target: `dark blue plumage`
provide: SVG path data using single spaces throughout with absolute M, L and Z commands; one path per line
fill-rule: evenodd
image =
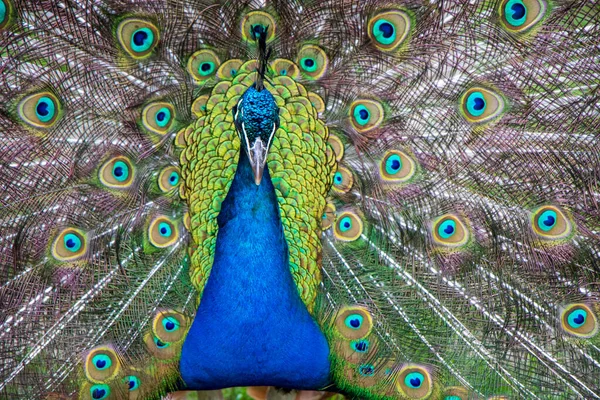
M 240 152 L 240 159 L 237 172 L 218 218 L 219 229 L 213 267 L 202 297 L 201 303 L 183 348 L 180 366 L 182 377 L 190 389 L 210 389 L 230 386 L 267 385 L 294 388 L 315 388 L 327 386 L 329 372 L 328 345 L 322 333 L 300 299 L 289 269 L 287 244 L 284 239 L 274 188 L 267 170 L 260 185 L 255 184 L 251 168 L 245 152 Z

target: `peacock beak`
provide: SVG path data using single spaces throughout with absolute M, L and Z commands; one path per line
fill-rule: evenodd
M 263 176 L 264 170 L 266 164 L 268 151 L 273 137 L 277 127 L 274 123 L 273 128 L 268 138 L 266 145 L 261 136 L 256 137 L 253 143 L 250 143 L 245 127 L 244 123 L 241 123 L 243 134 L 246 144 L 245 148 L 251 165 L 255 180 L 255 185 L 260 185 Z

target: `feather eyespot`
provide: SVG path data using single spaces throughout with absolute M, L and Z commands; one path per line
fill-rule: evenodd
M 504 99 L 500 95 L 482 87 L 473 87 L 465 92 L 461 98 L 461 107 L 462 113 L 469 123 L 478 123 L 489 122 L 500 116 L 504 109 L 505 105 Z
M 334 234 L 337 239 L 343 241 L 354 241 L 358 239 L 362 233 L 363 229 L 363 225 L 361 220 L 358 215 L 352 212 L 346 211 L 339 215 L 334 226 Z
M 204 116 L 206 114 L 207 108 L 207 104 L 209 97 L 209 95 L 202 95 L 197 98 L 193 101 L 191 109 L 193 114 L 194 114 L 198 117 Z
M 352 126 L 360 133 L 364 133 L 372 130 L 380 126 L 384 117 L 384 111 L 382 105 L 377 101 L 363 99 L 355 101 L 350 105 L 350 111 L 349 115 Z
M 444 393 L 444 395 L 443 399 L 446 400 L 467 400 L 469 393 L 466 389 L 462 387 L 455 386 L 453 387 L 449 387 L 445 388 Z
M 150 242 L 153 246 L 160 248 L 168 247 L 174 244 L 178 240 L 179 236 L 176 224 L 165 216 L 159 216 L 153 220 L 150 224 L 148 233 Z
M 368 37 L 372 40 L 374 45 L 379 49 L 383 51 L 394 51 L 406 40 L 410 32 L 411 26 L 411 21 L 408 15 L 402 11 L 389 11 L 378 14 L 369 20 L 368 25 Z
M 25 97 L 19 104 L 18 109 L 19 116 L 29 125 L 39 128 L 49 128 L 58 120 L 61 110 L 61 105 L 57 97 L 53 93 L 46 91 Z
M 91 399 L 96 400 L 103 400 L 109 397 L 111 391 L 109 386 L 105 384 L 97 384 L 90 386 L 90 387 L 89 391 Z
M 206 81 L 214 76 L 220 65 L 220 61 L 217 56 L 213 51 L 206 49 L 195 52 L 189 59 L 187 65 L 187 70 L 197 83 L 201 83 Z
M 276 28 L 276 24 L 274 18 L 267 13 L 260 11 L 252 11 L 243 18 L 241 22 L 241 32 L 243 40 L 250 42 L 255 43 L 256 37 L 256 33 L 266 30 L 267 32 L 266 42 L 269 43 L 275 38 Z
M 298 53 L 297 62 L 301 71 L 306 78 L 316 80 L 321 78 L 326 73 L 329 63 L 328 58 L 324 50 L 317 46 L 313 45 L 304 45 Z
M 287 76 L 293 79 L 297 79 L 300 73 L 298 66 L 293 62 L 289 60 L 280 58 L 274 60 L 269 64 L 275 75 Z
M 353 181 L 354 179 L 351 171 L 343 167 L 338 167 L 337 171 L 334 175 L 333 184 L 333 188 L 335 192 L 342 193 L 346 193 L 350 191 L 353 185 Z
M 54 258 L 60 261 L 67 262 L 73 261 L 83 257 L 87 250 L 86 236 L 84 232 L 73 228 L 67 228 L 60 232 L 54 242 L 52 249 L 52 254 Z
M 545 17 L 547 10 L 547 4 L 542 0 L 505 0 L 501 2 L 499 10 L 501 24 L 510 32 L 520 33 L 528 30 L 536 25 Z
M 156 102 L 147 105 L 142 111 L 142 125 L 149 131 L 162 135 L 166 134 L 173 124 L 175 116 L 175 109 L 170 103 L 164 102 Z
M 336 206 L 331 203 L 327 203 L 325 207 L 325 209 L 322 216 L 321 225 L 322 230 L 326 230 L 330 228 L 333 224 L 335 218 Z
M 340 162 L 343 157 L 344 153 L 344 145 L 340 139 L 339 138 L 339 137 L 334 134 L 330 134 L 328 139 L 328 143 L 334 151 L 336 160 L 336 161 Z
M 415 164 L 411 157 L 410 157 L 403 152 L 398 150 L 390 150 L 383 157 L 379 165 L 379 172 L 380 176 L 385 182 L 396 183 L 408 181 L 414 174 L 416 169 Z
M 469 231 L 466 225 L 457 217 L 451 214 L 447 214 L 434 221 L 433 226 L 433 237 L 435 242 L 440 245 L 447 247 L 457 247 L 465 245 L 469 239 Z
M 144 342 L 148 351 L 155 357 L 161 360 L 167 360 L 172 359 L 178 356 L 182 346 L 174 345 L 170 342 L 166 342 L 155 336 L 154 336 L 152 332 L 148 332 L 144 337 Z
M 116 354 L 112 348 L 105 346 L 100 346 L 90 351 L 86 357 L 84 367 L 86 376 L 91 382 L 98 383 L 102 383 L 114 378 L 119 373 L 121 366 Z
M 162 192 L 167 192 L 175 188 L 179 185 L 181 178 L 179 168 L 173 166 L 169 166 L 171 167 L 164 168 L 161 172 L 158 179 L 158 183 L 160 188 Z
M 134 178 L 134 168 L 129 159 L 123 156 L 118 156 L 109 160 L 100 168 L 99 177 L 100 181 L 106 186 L 108 187 L 120 189 L 129 187 L 132 183 Z
M 357 306 L 350 307 L 346 307 L 340 310 L 336 316 L 335 323 L 337 330 L 345 339 L 356 340 L 361 339 L 369 335 L 373 326 L 371 314 L 364 308 Z
M 564 238 L 570 234 L 572 230 L 571 222 L 559 208 L 554 206 L 543 206 L 536 210 L 533 215 L 532 227 L 535 233 L 542 238 L 552 240 Z
M 8 0 L 0 0 L 0 30 L 7 26 L 9 24 L 10 20 L 10 15 L 12 11 L 12 6 L 10 1 Z
M 311 103 L 317 112 L 317 113 L 321 113 L 325 111 L 325 104 L 324 100 L 320 96 L 315 93 L 309 91 L 308 96 L 308 97 Z
M 433 383 L 431 375 L 426 368 L 416 365 L 409 365 L 402 368 L 399 373 L 396 382 L 396 388 L 401 394 L 412 399 L 424 399 L 431 395 L 433 388 Z
M 153 24 L 144 20 L 136 18 L 130 18 L 122 21 L 117 28 L 117 37 L 122 47 L 128 55 L 136 59 L 141 59 L 146 58 L 151 55 L 159 40 L 159 29 Z
M 135 391 L 139 389 L 141 384 L 140 380 L 137 376 L 133 375 L 129 375 L 124 378 L 123 381 L 127 386 L 128 391 Z
M 563 311 L 561 317 L 561 323 L 564 330 L 568 333 L 575 336 L 583 338 L 588 338 L 594 336 L 598 330 L 598 322 L 596 316 L 590 307 L 585 304 L 579 303 L 568 305 Z
M 217 77 L 220 79 L 225 79 L 229 80 L 234 78 L 239 72 L 242 65 L 243 65 L 243 61 L 239 59 L 231 59 L 221 64 L 217 71 Z
M 158 311 L 153 320 L 152 325 L 153 334 L 156 339 L 163 343 L 173 343 L 178 342 L 183 339 L 187 331 L 188 321 L 185 315 L 173 310 L 164 310 L 162 311 Z

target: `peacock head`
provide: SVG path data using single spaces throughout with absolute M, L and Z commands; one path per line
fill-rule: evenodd
M 256 185 L 260 185 L 269 149 L 276 131 L 279 126 L 279 109 L 272 94 L 265 87 L 261 90 L 257 90 L 255 84 L 247 89 L 233 110 L 235 125 L 241 141 L 242 146 L 247 155 L 251 165 L 255 180 Z

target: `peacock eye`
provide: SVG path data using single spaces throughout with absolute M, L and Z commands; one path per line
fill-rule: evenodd
M 164 216 L 159 216 L 153 220 L 150 224 L 149 231 L 149 235 L 150 243 L 156 247 L 161 248 L 170 246 L 176 242 L 179 236 L 174 224 L 171 220 Z
M 84 233 L 78 230 L 72 228 L 68 228 L 59 233 L 52 248 L 52 253 L 55 258 L 60 261 L 73 261 L 83 256 L 86 251 L 86 239 Z
M 327 203 L 322 217 L 321 226 L 322 230 L 326 230 L 330 228 L 332 226 L 335 219 L 335 214 L 336 210 L 335 206 L 331 203 Z
M 343 158 L 344 152 L 344 146 L 342 142 L 339 138 L 339 137 L 333 134 L 330 134 L 328 139 L 328 143 L 331 147 L 334 153 L 335 153 L 335 157 L 338 162 Z
M 120 43 L 124 50 L 132 57 L 138 59 L 142 59 L 148 57 L 157 45 L 159 38 L 159 31 L 155 25 L 147 21 L 135 18 L 130 18 L 122 21 L 117 28 L 117 36 Z
M 461 98 L 461 109 L 464 116 L 470 123 L 479 123 L 488 122 L 499 117 L 504 110 L 504 100 L 500 95 L 482 87 L 475 87 L 466 91 Z
M 134 391 L 139 389 L 141 382 L 139 378 L 133 375 L 132 375 L 125 377 L 123 381 L 126 383 L 129 391 Z
M 112 366 L 112 362 L 109 356 L 108 356 L 104 354 L 98 354 L 98 355 L 93 356 L 92 363 L 97 370 L 102 371 L 107 369 L 111 367 Z
M 232 79 L 236 76 L 240 69 L 243 64 L 243 61 L 239 59 L 232 59 L 222 63 L 217 72 L 217 77 L 220 79 Z
M 411 21 L 408 15 L 402 11 L 389 11 L 378 14 L 369 20 L 368 25 L 368 34 L 374 45 L 379 49 L 383 51 L 394 51 L 406 40 L 410 32 L 411 26 Z
M 335 321 L 335 326 L 338 332 L 344 337 L 351 340 L 357 340 L 366 337 L 370 332 L 372 328 L 372 319 L 370 313 L 365 308 L 358 306 L 353 306 L 351 307 L 346 307 L 340 310 L 337 315 Z
M 346 241 L 353 241 L 357 239 L 362 233 L 363 228 L 362 223 L 359 217 L 355 214 L 347 211 L 338 216 L 338 219 L 335 225 L 334 229 L 334 233 L 335 237 L 339 240 Z
M 505 0 L 501 2 L 499 12 L 500 16 L 500 20 L 503 25 L 508 31 L 517 33 L 526 31 L 540 22 L 545 16 L 547 9 L 546 3 L 542 0 Z
M 404 381 L 406 386 L 411 388 L 416 389 L 420 388 L 422 386 L 424 379 L 424 375 L 419 372 L 411 372 L 405 376 Z
M 100 383 L 110 379 L 118 375 L 120 368 L 120 364 L 115 352 L 111 348 L 104 346 L 100 346 L 90 351 L 86 357 L 84 367 L 86 376 L 91 382 Z
M 358 371 L 361 376 L 366 377 L 371 377 L 375 375 L 375 369 L 373 365 L 371 364 L 363 364 L 358 367 Z
M 170 344 L 162 341 L 157 338 L 154 338 L 154 342 L 156 346 L 160 349 L 162 349 L 166 348 L 170 346 Z
M 213 51 L 206 49 L 195 52 L 189 59 L 187 65 L 187 70 L 197 83 L 201 83 L 206 81 L 214 76 L 221 63 L 217 56 Z
M 433 388 L 432 379 L 430 373 L 423 367 L 415 365 L 409 365 L 402 368 L 396 381 L 396 387 L 399 392 L 408 398 L 417 399 L 424 399 L 431 395 Z
M 301 71 L 307 78 L 316 80 L 322 77 L 325 73 L 328 67 L 328 58 L 324 50 L 317 46 L 313 45 L 305 45 L 298 53 L 298 62 Z
M 568 305 L 562 312 L 561 323 L 564 330 L 568 333 L 581 338 L 588 338 L 594 336 L 598 330 L 598 323 L 595 315 L 591 308 L 585 304 L 579 303 Z
M 446 400 L 465 400 L 469 397 L 469 393 L 466 389 L 462 387 L 455 386 L 453 387 L 449 387 L 445 388 L 444 392 L 444 396 L 443 399 Z
M 108 385 L 104 384 L 95 384 L 97 385 L 92 385 L 90 388 L 90 395 L 92 399 L 97 400 L 102 400 L 107 398 L 110 394 L 110 388 Z
M 552 206 L 543 206 L 534 212 L 532 224 L 534 232 L 541 237 L 545 239 L 559 239 L 567 236 L 572 232 L 571 222 L 567 219 L 565 215 L 558 207 Z
M 118 156 L 109 160 L 100 168 L 99 177 L 101 182 L 106 186 L 113 188 L 125 188 L 130 186 L 133 181 L 134 168 L 130 161 L 126 157 Z
M 39 128 L 48 128 L 56 122 L 59 116 L 60 104 L 56 96 L 49 92 L 42 92 L 37 94 L 31 95 L 23 99 L 20 103 L 18 108 L 20 117 L 28 124 Z
M 275 37 L 276 27 L 276 23 L 273 17 L 267 13 L 260 11 L 253 11 L 244 16 L 241 22 L 241 30 L 242 38 L 248 42 L 255 43 L 257 33 L 267 31 L 266 43 L 271 42 Z
M 325 103 L 322 97 L 312 92 L 308 92 L 308 96 L 311 103 L 317 112 L 317 113 L 321 113 L 325 111 Z
M 347 169 L 342 167 L 338 167 L 338 171 L 334 174 L 333 185 L 333 189 L 337 192 L 343 193 L 347 193 L 352 188 L 353 184 L 353 176 L 351 172 Z
M 295 79 L 298 77 L 300 72 L 298 66 L 293 62 L 287 59 L 278 58 L 274 60 L 270 63 L 270 67 L 274 72 L 277 75 L 285 76 L 289 76 L 290 78 Z
M 359 340 L 355 341 L 351 341 L 351 347 L 355 352 L 362 353 L 366 353 L 369 349 L 369 341 L 367 340 Z
M 0 29 L 3 29 L 9 23 L 11 8 L 11 3 L 7 0 L 0 0 Z
M 162 102 L 155 102 L 147 105 L 142 111 L 142 123 L 145 128 L 152 132 L 162 135 L 166 134 L 168 132 L 174 121 L 175 109 L 170 103 Z
M 179 185 L 180 181 L 180 173 L 178 168 L 173 166 L 169 166 L 171 167 L 164 168 L 159 175 L 158 181 L 161 191 L 167 192 L 175 188 Z
M 358 100 L 353 102 L 350 106 L 350 119 L 353 126 L 358 132 L 362 133 L 370 131 L 380 126 L 384 117 L 384 110 L 380 103 L 372 100 L 368 100 Z
M 379 172 L 382 179 L 387 182 L 394 183 L 403 182 L 408 180 L 415 174 L 415 164 L 411 157 L 410 157 L 401 151 L 395 150 L 390 150 L 385 154 L 380 163 L 379 168 Z
M 165 317 L 162 322 L 163 328 L 164 326 L 165 331 L 170 332 L 171 332 L 175 331 L 179 329 L 179 322 L 175 319 L 171 317 Z
M 433 237 L 435 242 L 446 247 L 457 247 L 465 245 L 469 238 L 469 232 L 465 224 L 456 216 L 451 214 L 447 214 L 437 219 L 433 224 Z

